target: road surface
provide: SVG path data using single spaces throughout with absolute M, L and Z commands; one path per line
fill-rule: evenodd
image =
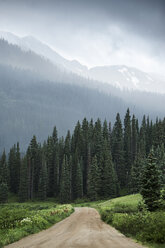
M 142 246 L 136 243 L 130 239 L 126 237 L 110 226 L 101 221 L 100 217 L 98 213 L 95 209 L 84 207 L 86 208 L 75 208 L 75 212 L 71 216 L 56 224 L 50 228 L 39 233 L 28 236 L 19 241 L 9 245 L 5 248 L 142 248 Z

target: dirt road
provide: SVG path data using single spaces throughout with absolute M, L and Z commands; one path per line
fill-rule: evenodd
M 76 208 L 74 213 L 69 217 L 62 221 L 58 223 L 52 227 L 37 234 L 31 235 L 17 242 L 10 245 L 6 246 L 6 248 L 142 248 L 142 246 L 138 244 L 127 238 L 113 228 L 101 221 L 100 217 L 98 213 L 95 209 L 89 208 Z

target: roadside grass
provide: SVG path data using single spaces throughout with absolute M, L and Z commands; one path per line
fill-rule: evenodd
M 69 216 L 75 209 L 69 204 L 65 205 L 60 205 L 53 202 L 28 202 L 26 203 L 12 203 L 4 204 L 0 205 L 0 248 L 6 245 L 14 242 L 19 240 L 24 237 L 30 234 L 36 233 L 42 230 L 47 228 Z
M 130 195 L 117 198 L 113 199 L 93 205 L 99 212 L 101 216 L 102 220 L 111 225 L 127 236 L 137 240 L 138 241 L 151 248 L 165 248 L 165 211 L 163 210 L 155 212 L 150 212 L 145 209 L 141 211 L 138 210 L 138 206 L 141 202 L 142 198 L 140 194 L 136 194 L 134 195 Z

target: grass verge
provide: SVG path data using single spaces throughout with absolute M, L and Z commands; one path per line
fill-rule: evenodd
M 165 248 L 165 211 L 150 212 L 146 210 L 138 211 L 138 205 L 142 198 L 141 198 L 140 194 L 135 194 L 137 195 L 132 195 L 121 197 L 114 199 L 95 205 L 95 207 L 99 212 L 101 216 L 102 220 L 111 225 L 127 236 L 133 238 L 142 243 L 147 245 L 148 247 L 155 248 Z
M 26 203 L 20 204 L 22 203 L 5 204 L 0 206 L 0 248 L 6 245 L 14 242 L 19 240 L 24 237 L 48 228 L 54 224 L 62 220 L 70 215 L 75 209 L 70 205 L 57 205 L 51 202 L 45 203 L 40 203 Z

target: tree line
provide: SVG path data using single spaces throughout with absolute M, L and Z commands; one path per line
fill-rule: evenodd
M 72 134 L 68 131 L 66 137 L 58 138 L 56 126 L 52 134 L 42 145 L 37 142 L 36 136 L 33 136 L 25 155 L 21 157 L 19 143 L 18 143 L 11 148 L 7 158 L 4 150 L 0 160 L 0 199 L 2 202 L 7 200 L 8 191 L 16 194 L 21 202 L 36 199 L 44 200 L 49 197 L 53 197 L 58 199 L 63 203 L 69 202 L 83 197 L 87 197 L 91 200 L 110 198 L 130 193 L 136 193 L 140 191 L 145 194 L 146 193 L 144 185 L 150 172 L 159 182 L 157 189 L 165 186 L 165 149 L 164 145 L 165 137 L 165 119 L 161 120 L 157 119 L 155 123 L 147 117 L 144 116 L 140 125 L 136 117 L 131 115 L 128 108 L 123 123 L 118 112 L 116 116 L 116 120 L 113 126 L 105 120 L 103 124 L 99 118 L 94 122 L 92 118 L 89 122 L 85 117 L 81 123 L 78 121 Z M 151 160 L 155 161 L 152 169 L 147 164 L 152 164 Z

